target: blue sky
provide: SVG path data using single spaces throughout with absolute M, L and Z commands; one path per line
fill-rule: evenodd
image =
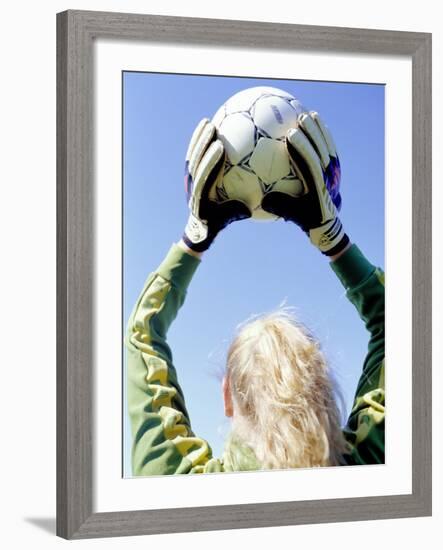
M 342 167 L 341 191 L 343 202 L 340 216 L 346 231 L 372 263 L 384 268 L 384 85 L 148 73 L 125 73 L 123 77 L 123 144 L 124 166 L 123 175 L 124 217 L 123 228 L 124 326 L 146 278 L 160 263 L 172 244 L 181 238 L 188 214 L 183 185 L 184 158 L 193 129 L 203 116 L 212 117 L 220 105 L 236 92 L 252 86 L 273 86 L 288 91 L 310 109 L 318 111 L 334 136 Z M 221 456 L 224 438 L 229 430 L 229 421 L 224 418 L 219 375 L 224 366 L 227 350 L 237 325 L 253 314 L 271 311 L 283 303 L 294 308 L 297 314 L 319 339 L 344 395 L 346 407 L 345 414 L 349 412 L 367 348 L 368 335 L 353 306 L 347 301 L 343 289 L 324 256 L 314 249 L 305 235 L 295 226 L 284 221 L 262 222 L 249 220 L 233 224 L 221 233 L 205 256 L 190 285 L 186 301 L 169 332 L 169 340 L 194 432 L 208 440 L 216 456 Z M 124 473 L 130 475 L 130 429 L 124 402 Z

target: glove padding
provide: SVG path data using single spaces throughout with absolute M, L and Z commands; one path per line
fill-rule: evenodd
M 251 217 L 251 212 L 245 203 L 237 200 L 229 200 L 219 203 L 209 200 L 209 191 L 223 176 L 225 153 L 222 142 L 217 136 L 216 129 L 213 123 L 205 117 L 197 126 L 191 138 L 186 156 L 185 167 L 185 187 L 190 213 L 188 221 L 184 231 L 183 239 L 189 248 L 197 252 L 201 252 L 209 248 L 217 234 L 229 224 L 235 221 Z
M 316 112 L 301 113 L 298 119 L 297 127 L 289 130 L 286 136 L 286 145 L 291 164 L 298 178 L 302 181 L 304 188 L 304 194 L 299 197 L 293 197 L 282 192 L 272 191 L 266 194 L 262 201 L 263 209 L 298 225 L 308 234 L 312 243 L 323 253 L 329 256 L 336 254 L 345 248 L 349 240 L 337 215 L 337 210 L 341 205 L 341 198 L 338 189 L 341 175 L 339 160 L 332 137 Z

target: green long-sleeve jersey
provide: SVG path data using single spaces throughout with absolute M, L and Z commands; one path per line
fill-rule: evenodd
M 128 406 L 133 439 L 132 454 L 133 476 L 143 476 L 165 474 L 217 472 L 226 471 L 256 470 L 261 468 L 252 450 L 231 438 L 227 440 L 222 458 L 214 458 L 209 443 L 193 433 L 183 394 L 173 362 L 171 350 L 167 342 L 167 332 L 184 301 L 188 286 L 201 260 L 183 251 L 178 245 L 173 245 L 158 269 L 149 275 L 128 321 L 125 342 L 127 353 Z M 353 408 L 343 432 L 350 450 L 343 458 L 344 465 L 384 463 L 384 425 L 385 411 L 384 366 L 385 333 L 384 322 L 384 273 L 366 259 L 356 245 L 352 245 L 339 259 L 330 264 L 346 290 L 346 295 L 356 308 L 369 333 L 368 351 L 356 391 Z

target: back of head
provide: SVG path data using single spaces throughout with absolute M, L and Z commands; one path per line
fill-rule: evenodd
M 334 393 L 334 388 L 323 353 L 314 337 L 286 310 L 279 311 L 253 319 L 242 326 L 228 352 L 226 375 L 230 386 L 234 410 L 232 434 L 252 448 L 262 468 L 287 468 L 338 465 L 346 446 L 340 425 L 340 416 Z

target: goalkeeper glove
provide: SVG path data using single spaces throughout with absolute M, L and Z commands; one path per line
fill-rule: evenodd
M 349 242 L 349 237 L 345 234 L 336 210 L 341 207 L 341 197 L 338 191 L 341 176 L 340 165 L 334 142 L 329 131 L 316 112 L 302 113 L 298 119 L 297 127 L 289 130 L 286 136 L 286 145 L 291 164 L 298 178 L 302 181 L 304 188 L 304 194 L 299 197 L 293 197 L 281 192 L 273 191 L 266 194 L 262 201 L 263 209 L 298 225 L 309 236 L 311 241 L 323 254 L 331 256 L 343 250 Z
M 197 252 L 201 252 L 207 250 L 219 232 L 229 224 L 235 221 L 251 217 L 251 212 L 245 203 L 237 200 L 228 200 L 221 203 L 209 200 L 209 191 L 223 176 L 225 153 L 223 145 L 217 135 L 215 125 L 205 117 L 197 126 L 191 138 L 186 156 L 185 167 L 185 186 L 190 214 L 183 236 L 183 240 L 189 248 Z

